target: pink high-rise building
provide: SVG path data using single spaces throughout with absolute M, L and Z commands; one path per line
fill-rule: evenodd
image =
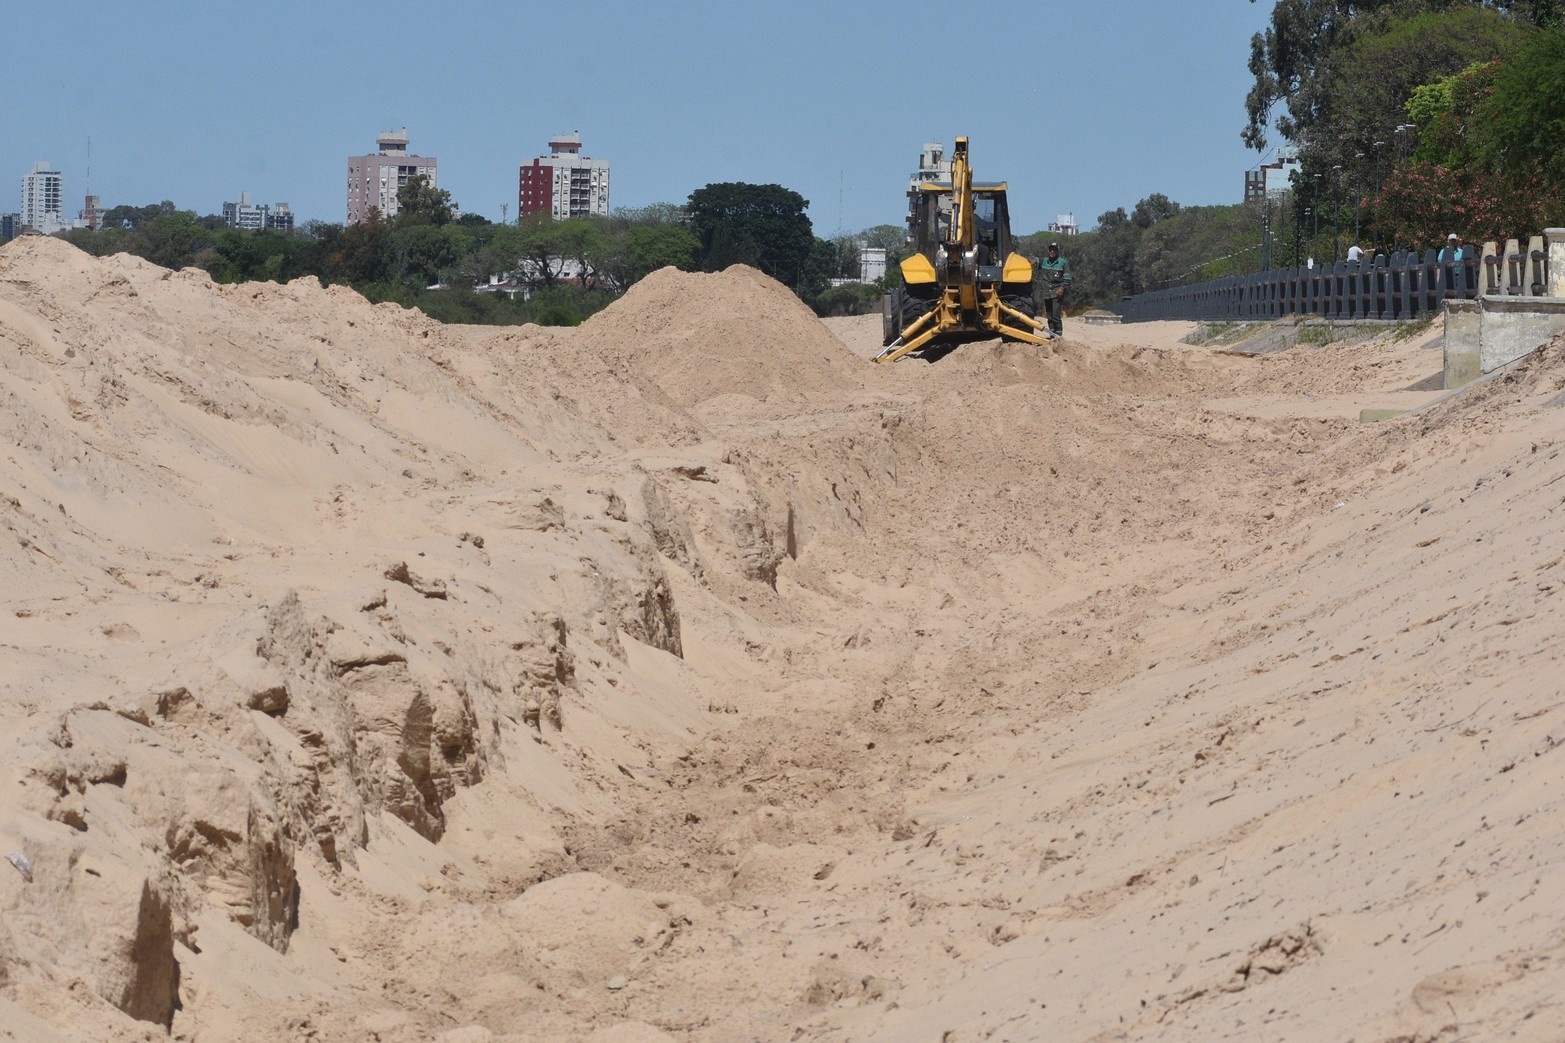
M 397 191 L 415 176 L 424 176 L 432 186 L 437 186 L 437 159 L 409 153 L 407 129 L 403 128 L 400 132 L 382 134 L 377 138 L 378 154 L 348 157 L 347 224 L 352 225 L 366 220 L 371 210 L 378 210 L 383 219 L 390 219 L 398 213 Z

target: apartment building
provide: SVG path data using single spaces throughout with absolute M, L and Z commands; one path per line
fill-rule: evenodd
M 271 229 L 292 230 L 294 226 L 294 218 L 288 203 L 280 202 L 272 206 L 252 204 L 250 194 L 241 192 L 237 202 L 224 202 L 222 210 L 223 217 L 228 227 L 255 230 Z
M 52 170 L 47 162 L 37 162 L 30 173 L 23 176 L 22 189 L 21 224 L 47 234 L 51 234 L 66 227 L 63 217 L 63 177 L 59 171 Z
M 354 156 L 348 158 L 347 221 L 350 226 L 366 220 L 372 210 L 377 210 L 387 220 L 398 213 L 397 193 L 413 176 L 424 176 L 432 186 L 438 186 L 438 159 L 410 153 L 406 127 L 399 132 L 382 134 L 377 139 L 377 154 Z
M 549 141 L 550 156 L 536 158 L 519 168 L 518 216 L 545 213 L 558 220 L 591 215 L 608 216 L 610 165 L 607 161 L 595 160 L 582 154 L 579 132 L 557 136 Z

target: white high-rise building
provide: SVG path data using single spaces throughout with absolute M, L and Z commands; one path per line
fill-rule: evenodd
M 581 142 L 579 132 L 559 135 L 549 141 L 550 157 L 537 157 L 519 169 L 518 217 L 546 212 L 557 220 L 593 215 L 608 216 L 610 168 L 608 161 L 595 160 L 581 154 Z
M 238 202 L 225 202 L 223 206 L 223 216 L 228 227 L 254 230 L 259 230 L 268 227 L 269 208 L 264 205 L 254 205 L 249 194 L 241 191 Z
M 951 177 L 951 161 L 944 156 L 944 144 L 933 142 L 924 144 L 919 160 L 919 169 L 910 175 L 909 184 L 910 191 L 914 190 L 918 184 L 926 182 L 940 182 L 949 181 Z
M 409 153 L 407 129 L 403 128 L 400 132 L 382 134 L 377 138 L 378 154 L 348 157 L 347 224 L 352 225 L 366 220 L 371 210 L 378 210 L 382 217 L 388 220 L 396 215 L 399 209 L 397 193 L 413 176 L 424 176 L 431 186 L 437 187 L 437 159 Z
M 23 176 L 22 191 L 21 224 L 49 235 L 65 226 L 62 217 L 63 203 L 63 178 L 61 172 L 52 170 L 47 162 L 38 162 L 30 173 Z

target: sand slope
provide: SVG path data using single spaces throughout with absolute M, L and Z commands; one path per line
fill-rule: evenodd
M 249 1040 L 1054 1039 L 1559 1039 L 1562 811 L 1554 771 L 1565 692 L 1552 603 L 1561 588 L 1565 345 L 1549 345 L 1509 373 L 1448 398 L 1421 388 L 1439 365 L 1437 331 L 1253 356 L 1179 343 L 1190 325 L 1082 326 L 1048 348 L 977 341 L 932 362 L 873 366 L 878 318 L 820 321 L 758 272 L 656 273 L 579 330 L 454 328 L 311 281 L 231 287 L 34 237 L 0 248 L 0 747 L 0 1038 Z M 1384 425 L 1357 425 L 1356 410 L 1386 400 L 1425 407 Z

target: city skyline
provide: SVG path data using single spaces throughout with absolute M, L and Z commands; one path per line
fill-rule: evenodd
M 1239 202 L 1243 170 L 1271 157 L 1246 150 L 1240 141 L 1250 36 L 1269 20 L 1269 5 L 1241 2 L 1180 7 L 1142 0 L 1092 10 L 999 0 L 968 54 L 933 28 L 943 7 L 870 2 L 848 6 L 806 0 L 785 10 L 699 3 L 658 10 L 609 0 L 592 27 L 563 48 L 550 33 L 572 27 L 537 10 L 456 3 L 441 9 L 440 76 L 381 76 L 382 55 L 407 49 L 433 17 L 428 7 L 390 0 L 370 19 L 288 0 L 267 9 L 269 24 L 289 32 L 284 46 L 212 47 L 212 39 L 240 39 L 255 13 L 236 5 L 154 0 L 134 8 L 86 0 L 72 7 L 73 48 L 18 47 L 0 69 L 0 87 L 15 103 L 0 114 L 0 170 L 16 180 L 40 159 L 63 171 L 68 214 L 91 192 L 107 207 L 172 201 L 181 208 L 212 214 L 243 190 L 258 199 L 289 200 L 298 221 L 343 222 L 343 161 L 387 129 L 406 126 L 422 153 L 441 157 L 441 184 L 463 211 L 496 220 L 516 199 L 516 171 L 553 135 L 572 128 L 614 166 L 614 207 L 680 203 L 704 184 L 731 181 L 780 184 L 805 196 L 818 235 L 901 222 L 905 177 L 924 142 L 970 137 L 977 175 L 1010 181 L 1017 227 L 1032 231 L 1070 212 L 1088 229 L 1099 215 L 1158 191 L 1187 206 Z M 14 11 L 17 39 L 49 40 L 56 20 L 39 7 Z M 153 46 L 182 54 L 181 62 L 146 62 Z

